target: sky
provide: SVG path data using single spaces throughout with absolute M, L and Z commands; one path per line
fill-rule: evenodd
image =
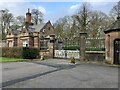
M 30 10 L 35 9 L 39 9 L 44 15 L 44 20 L 46 23 L 49 19 L 52 23 L 55 23 L 58 19 L 63 17 L 67 15 L 71 15 L 75 14 L 83 2 L 89 2 L 90 4 L 90 9 L 93 10 L 99 10 L 107 14 L 109 14 L 110 11 L 115 4 L 116 6 L 116 2 L 120 1 L 118 0 L 109 0 L 109 2 L 107 2 L 108 0 L 104 1 L 106 0 L 97 0 L 97 2 L 94 0 L 73 0 L 75 1 L 71 0 L 43 0 L 45 1 L 41 0 L 28 0 L 30 1 L 26 0 L 5 0 L 7 1 L 0 0 L 0 10 L 5 9 L 5 8 L 9 10 L 14 16 L 18 16 L 23 15 L 25 16 L 26 11 L 27 13 L 28 7 Z

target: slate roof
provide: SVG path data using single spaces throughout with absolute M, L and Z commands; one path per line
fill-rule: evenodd
M 15 36 L 16 35 L 20 34 L 21 31 L 17 30 L 12 30 L 12 32 Z
M 103 32 L 107 33 L 116 31 L 120 31 L 120 17 L 117 17 L 117 19 L 108 29 Z
M 7 32 L 11 31 L 9 32 L 12 32 L 13 35 L 17 35 L 20 34 L 21 30 L 21 28 L 20 28 L 16 30 L 15 28 L 12 28 Z
M 37 32 L 41 32 L 43 29 L 47 24 L 47 23 L 51 22 L 49 21 L 46 23 L 41 23 L 37 25 L 30 25 L 27 27 L 27 31 L 30 33 Z M 10 32 L 11 30 L 13 34 L 16 35 L 20 34 L 22 31 L 22 29 L 23 27 L 20 28 L 16 30 L 17 29 L 11 29 Z
M 40 32 L 41 29 L 42 31 L 42 28 L 47 24 L 45 23 L 39 23 L 41 24 L 30 26 L 28 27 L 28 31 L 33 32 Z

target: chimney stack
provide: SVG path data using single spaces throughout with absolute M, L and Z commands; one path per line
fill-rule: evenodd
M 25 22 L 31 24 L 31 14 L 29 8 L 28 11 L 26 14 L 26 18 Z

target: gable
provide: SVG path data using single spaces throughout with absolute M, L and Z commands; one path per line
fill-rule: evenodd
M 27 33 L 27 28 L 26 30 L 25 25 L 22 29 L 22 33 Z
M 15 35 L 11 32 L 13 31 L 8 31 L 6 38 L 13 38 L 14 36 Z
M 8 31 L 7 35 L 13 35 L 12 31 Z
M 29 32 L 27 30 L 25 26 L 22 28 L 20 35 L 19 33 L 20 38 L 21 37 L 28 37 L 29 36 Z
M 40 33 L 45 36 L 49 35 L 54 34 L 54 29 L 50 21 L 48 21 L 45 26 L 41 29 Z

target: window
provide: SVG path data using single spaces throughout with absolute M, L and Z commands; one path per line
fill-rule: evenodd
M 22 32 L 25 33 L 26 33 L 26 29 L 24 27 Z
M 43 29 L 43 34 L 45 31 L 45 29 Z
M 23 40 L 23 47 L 28 47 L 29 45 L 28 40 Z
M 50 28 L 49 26 L 48 30 L 52 29 Z
M 13 41 L 9 41 L 8 43 L 8 47 L 13 47 Z
M 11 33 L 8 34 L 11 35 Z
M 41 40 L 40 43 L 40 49 L 43 50 L 47 50 L 48 48 L 48 41 L 44 40 Z

